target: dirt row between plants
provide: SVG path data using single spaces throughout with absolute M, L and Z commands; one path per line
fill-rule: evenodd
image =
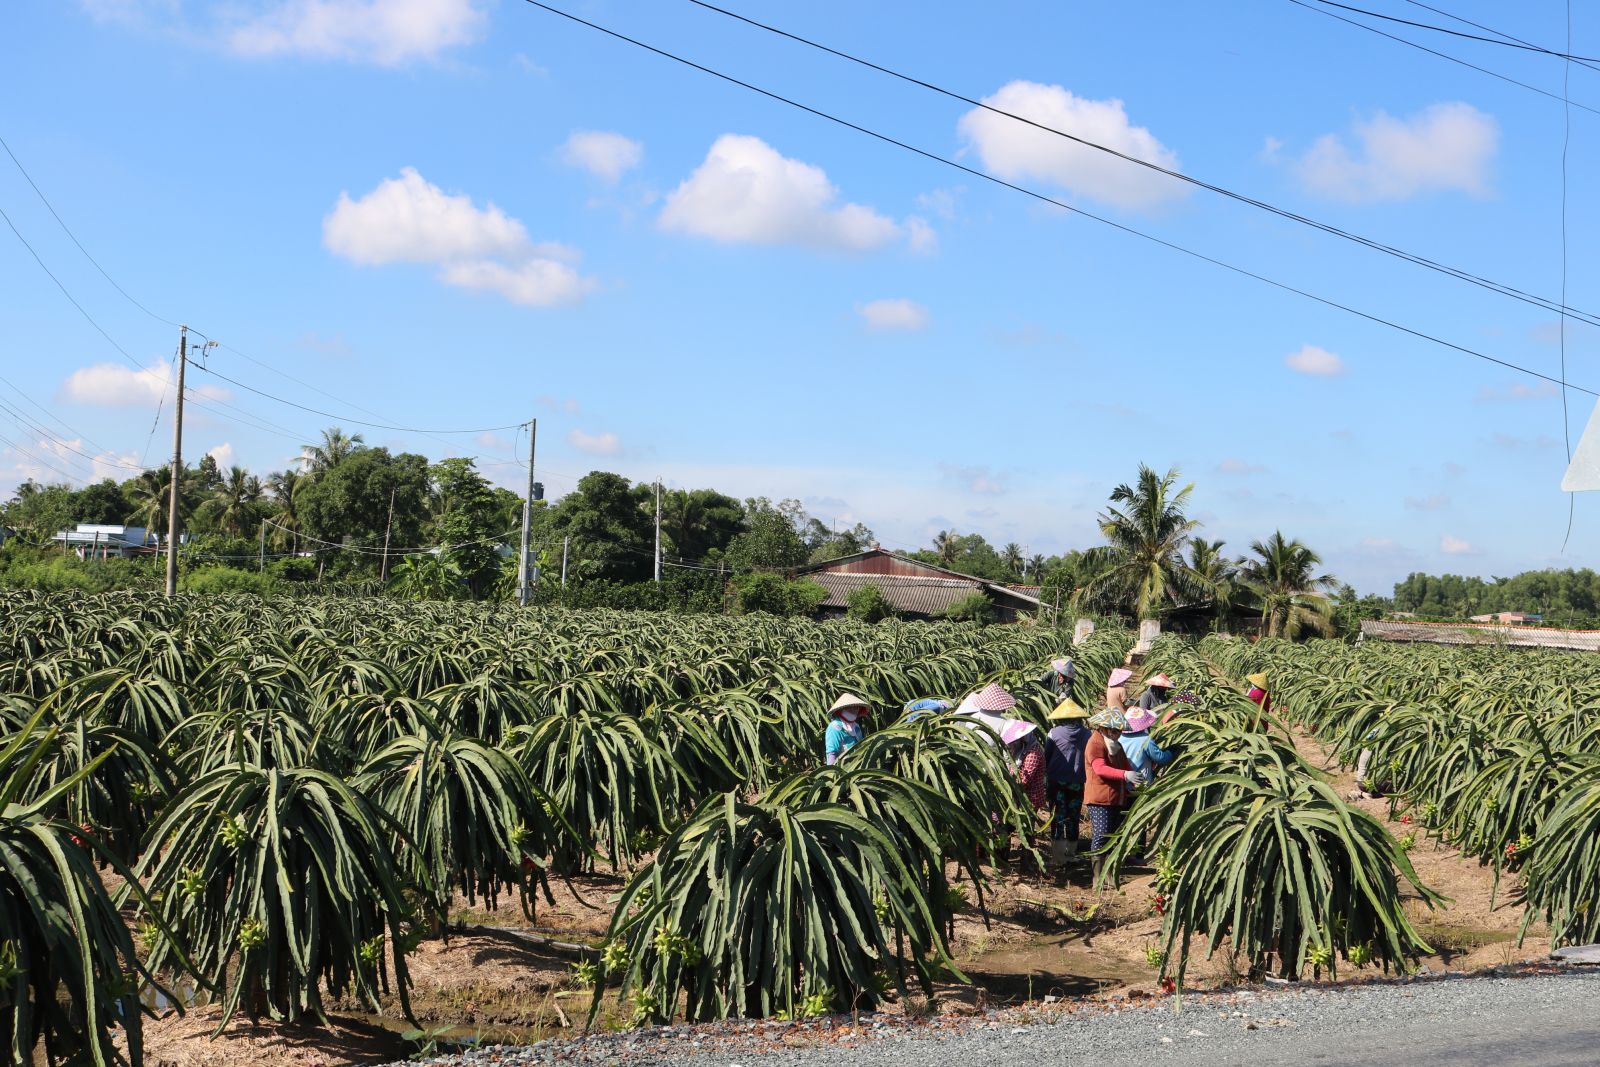
M 493 910 L 458 897 L 451 919 L 472 931 L 425 943 L 407 960 L 412 976 L 411 1007 L 426 1036 L 403 1041 L 401 1034 L 412 1029 L 392 996 L 380 1018 L 348 1003 L 327 1029 L 235 1020 L 213 1041 L 218 1012 L 207 1006 L 145 1023 L 149 1067 L 338 1067 L 403 1059 L 431 1039 L 440 1050 L 462 1041 L 518 1045 L 579 1034 L 586 1024 L 591 996 L 572 982 L 573 953 L 536 943 L 528 938 L 592 945 L 602 940 L 624 880 L 619 875 L 598 875 L 551 882 L 553 903 L 540 898 L 530 920 L 512 898 Z M 988 1016 L 996 1009 L 1028 1010 L 1074 1003 L 1137 1000 L 1161 996 L 1147 951 L 1158 944 L 1162 921 L 1153 908 L 1154 872 L 1144 868 L 1126 872 L 1119 888 L 1095 890 L 1086 864 L 1047 876 L 1019 854 L 1017 862 L 992 870 L 984 894 L 987 918 L 978 910 L 975 891 L 954 925 L 951 957 L 970 982 L 939 984 L 931 1001 L 887 1005 L 878 1018 Z M 1541 961 L 1548 955 L 1549 941 L 1537 925 L 1519 946 L 1522 911 L 1509 877 L 1496 895 L 1491 869 L 1439 842 L 1380 798 L 1351 801 L 1385 822 L 1396 836 L 1417 835 L 1411 859 L 1423 883 L 1450 899 L 1441 909 L 1430 910 L 1412 893 L 1407 913 L 1437 952 L 1420 962 L 1426 973 L 1474 971 Z M 1208 960 L 1197 945 L 1185 984 L 1191 989 L 1226 989 L 1244 982 L 1239 968 L 1224 949 Z M 1297 733 L 1295 746 L 1346 798 L 1355 798 L 1356 782 L 1315 738 Z M 608 1000 L 596 1025 L 607 1030 L 624 1026 L 630 1013 Z M 1380 971 L 1345 968 L 1341 980 L 1377 978 Z

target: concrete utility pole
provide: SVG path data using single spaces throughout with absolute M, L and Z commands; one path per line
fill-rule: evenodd
M 656 487 L 655 532 L 654 577 L 655 583 L 659 585 L 661 580 L 661 482 L 658 476 Z
M 563 537 L 563 544 L 561 574 L 561 586 L 564 591 L 567 585 L 568 551 L 570 539 L 569 537 Z
M 182 464 L 182 425 L 185 375 L 187 356 L 187 325 L 180 325 L 180 341 L 177 365 L 177 374 L 175 394 L 174 447 L 171 469 L 165 585 L 165 595 L 171 597 L 176 594 L 177 582 L 177 558 L 176 554 L 179 526 L 179 499 Z
M 518 600 L 520 605 L 527 606 L 531 596 L 530 569 L 530 555 L 532 508 L 535 489 L 535 454 L 537 419 L 533 418 L 529 425 L 528 488 L 524 503 L 518 576 Z
M 265 552 L 265 544 L 267 524 L 264 520 L 260 525 L 259 530 L 258 568 L 258 572 L 264 572 Z
M 392 486 L 391 491 L 386 524 L 384 545 L 380 571 L 380 582 L 386 582 L 389 557 L 390 538 L 392 527 L 392 522 L 396 490 Z

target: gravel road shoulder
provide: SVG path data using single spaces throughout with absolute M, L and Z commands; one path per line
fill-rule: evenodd
M 1330 988 L 1253 989 L 1186 996 L 1178 1012 L 1171 1000 L 1090 1005 L 1072 1001 L 992 1013 L 977 1018 L 910 1020 L 897 1016 L 837 1017 L 800 1023 L 747 1022 L 652 1028 L 514 1048 L 501 1045 L 425 1061 L 455 1067 L 497 1064 L 613 1063 L 711 1067 L 936 1067 L 958 1064 L 1019 1063 L 1032 1066 L 1132 1062 L 1190 1067 L 1385 1064 L 1571 1067 L 1600 1063 L 1600 971 L 1535 967 L 1510 976 L 1430 978 Z

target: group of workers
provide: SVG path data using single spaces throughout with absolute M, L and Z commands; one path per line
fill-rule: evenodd
M 1098 854 L 1118 828 L 1137 791 L 1152 783 L 1160 769 L 1173 761 L 1174 752 L 1157 744 L 1148 731 L 1197 699 L 1191 692 L 1173 692 L 1173 681 L 1163 672 L 1149 678 L 1137 699 L 1130 702 L 1128 687 L 1134 673 L 1126 668 L 1113 669 L 1106 682 L 1103 706 L 1092 714 L 1071 696 L 1077 673 L 1071 658 L 1053 659 L 1042 681 L 1057 702 L 1048 716 L 1051 726 L 1042 737 L 1034 722 L 1006 715 L 1017 705 L 1016 697 L 995 682 L 967 696 L 959 705 L 932 699 L 914 702 L 906 707 L 907 719 L 942 712 L 968 720 L 972 728 L 1005 749 L 1014 771 L 1035 812 L 1050 822 L 1050 867 L 1057 868 L 1079 861 L 1080 825 L 1086 810 L 1091 829 L 1091 850 L 1097 878 L 1101 863 Z M 868 703 L 848 692 L 833 704 L 825 736 L 825 760 L 831 766 L 864 736 L 863 718 L 870 710 Z M 1249 674 L 1249 698 L 1265 711 L 1270 710 L 1265 674 Z

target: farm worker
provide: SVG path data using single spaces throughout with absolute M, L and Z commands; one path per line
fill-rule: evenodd
M 1126 684 L 1132 677 L 1132 671 L 1125 668 L 1118 668 L 1111 672 L 1108 679 L 1105 697 L 1107 708 L 1115 709 L 1120 712 L 1125 710 L 1127 702 Z
M 1051 867 L 1059 867 L 1076 859 L 1085 786 L 1085 748 L 1092 733 L 1086 724 L 1089 713 L 1069 697 L 1061 702 L 1048 716 L 1053 725 L 1048 734 L 1045 745 L 1048 794 L 1053 816 L 1051 827 Z
M 1139 708 L 1147 711 L 1169 702 L 1169 694 L 1173 684 L 1170 678 L 1164 673 L 1159 673 L 1146 682 L 1147 687 L 1145 691 L 1140 697 L 1138 703 Z
M 1099 853 L 1120 824 L 1125 801 L 1142 780 L 1120 748 L 1119 738 L 1128 724 L 1123 712 L 1112 707 L 1098 712 L 1087 721 L 1094 731 L 1085 748 L 1086 771 L 1084 797 L 1092 828 L 1092 850 Z M 1097 882 L 1102 870 L 1102 859 L 1096 855 L 1094 865 Z
M 1036 814 L 1048 810 L 1045 752 L 1035 724 L 1019 719 L 1006 719 L 1001 731 L 1000 739 L 1012 761 L 1015 771 Z
M 953 713 L 971 721 L 969 727 L 993 744 L 1002 737 L 1007 722 L 1012 721 L 1002 715 L 1016 706 L 1016 698 L 997 683 L 990 683 L 982 689 L 969 694 Z
M 1245 676 L 1251 687 L 1246 696 L 1261 708 L 1263 712 L 1271 712 L 1271 701 L 1266 688 L 1267 682 L 1267 675 L 1262 671 Z
M 848 750 L 861 741 L 864 735 L 863 718 L 870 711 L 870 707 L 865 701 L 847 691 L 837 699 L 829 710 L 830 719 L 825 732 L 824 742 L 826 763 L 830 766 L 835 765 Z
M 1052 660 L 1046 681 L 1054 699 L 1057 703 L 1070 697 L 1072 684 L 1075 678 L 1075 666 L 1070 658 L 1063 657 Z
M 934 714 L 949 710 L 954 706 L 950 701 L 939 699 L 928 698 L 910 702 L 905 707 L 905 721 L 909 723 L 930 714 Z
M 1158 719 L 1157 710 L 1146 710 L 1141 707 L 1126 713 L 1127 729 L 1119 738 L 1119 743 L 1130 765 L 1145 781 L 1153 780 L 1158 768 L 1167 764 L 1174 758 L 1174 753 L 1157 745 L 1147 732 Z

